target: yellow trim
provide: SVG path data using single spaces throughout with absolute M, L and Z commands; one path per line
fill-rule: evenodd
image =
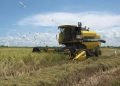
M 84 50 L 80 52 L 75 56 L 74 60 L 77 60 L 81 61 L 86 59 L 86 50 L 85 52 Z

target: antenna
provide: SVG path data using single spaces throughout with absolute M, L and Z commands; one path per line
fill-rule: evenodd
M 78 33 L 79 35 L 79 31 L 81 35 L 81 33 L 82 23 L 80 22 L 78 22 L 78 28 L 77 26 L 78 30 Z
M 78 27 L 82 28 L 80 27 L 82 27 L 82 23 L 80 22 L 78 22 Z

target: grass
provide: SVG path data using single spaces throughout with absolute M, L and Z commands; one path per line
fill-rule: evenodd
M 7 86 L 80 86 L 78 85 L 87 86 L 108 86 L 119 86 L 120 84 L 120 76 L 118 76 L 116 75 L 120 75 L 120 71 L 119 73 L 120 67 L 120 50 L 118 49 L 110 49 L 106 48 L 102 49 L 103 53 L 104 54 L 100 57 L 96 58 L 97 57 L 89 58 L 86 60 L 81 62 L 75 61 L 71 61 L 67 59 L 69 57 L 61 53 L 43 53 L 45 52 L 37 53 L 32 53 L 32 49 L 30 48 L 0 48 L 0 85 Z M 115 50 L 117 51 L 117 55 L 116 56 L 114 52 Z M 105 79 L 103 80 L 102 81 L 103 75 Z M 108 79 L 112 77 L 112 79 L 110 80 Z M 111 70 L 116 70 L 112 72 L 111 71 Z
M 57 54 L 49 53 L 31 53 L 31 49 L 14 49 L 16 48 L 11 49 L 7 48 L 9 49 L 5 48 L 7 49 L 1 49 L 0 52 L 0 76 L 10 76 L 14 75 L 15 76 L 17 74 L 21 75 L 21 74 L 29 72 L 29 71 L 38 70 L 43 67 L 46 66 L 46 67 L 51 65 L 51 66 L 53 65 L 63 63 L 61 62 L 65 61 L 65 59 L 64 55 L 59 56 L 59 54 L 55 53 Z

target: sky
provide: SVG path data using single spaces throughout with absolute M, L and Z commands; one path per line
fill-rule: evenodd
M 105 46 L 120 46 L 120 4 L 119 6 L 120 0 L 0 0 L 0 45 L 15 46 L 47 46 L 45 45 L 54 46 L 60 46 L 57 41 L 56 34 L 58 35 L 59 32 L 57 28 L 60 25 L 64 24 L 68 24 L 77 25 L 77 22 L 82 22 L 83 24 L 81 25 L 89 27 L 92 30 L 94 30 L 98 32 L 101 36 L 101 38 L 107 40 L 106 44 L 102 44 Z

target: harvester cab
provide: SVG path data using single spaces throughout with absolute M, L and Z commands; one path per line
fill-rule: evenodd
M 81 23 L 80 23 L 78 23 L 78 26 L 72 25 L 62 25 L 57 28 L 60 30 L 58 42 L 59 42 L 59 44 L 65 45 L 65 49 L 68 50 L 69 56 L 70 54 L 70 59 L 74 59 L 81 60 L 86 59 L 86 57 L 93 56 L 97 56 L 101 55 L 101 49 L 100 51 L 101 42 L 104 43 L 105 43 L 105 41 L 100 39 L 100 35 L 93 31 L 90 31 L 89 28 L 84 27 L 83 28 Z

